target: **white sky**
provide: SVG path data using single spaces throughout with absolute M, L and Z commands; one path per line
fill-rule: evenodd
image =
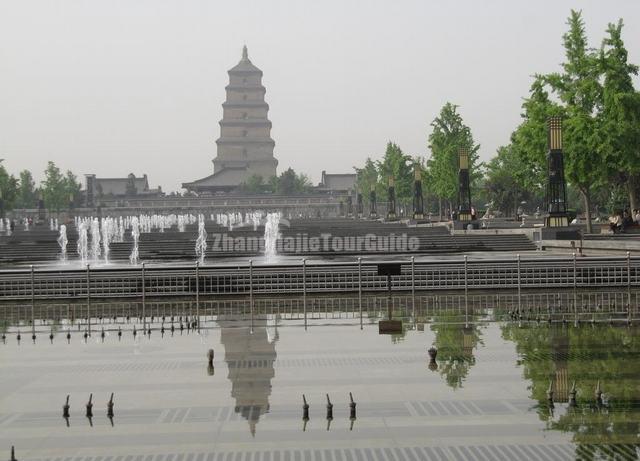
M 148 173 L 152 188 L 159 184 L 166 191 L 179 190 L 180 184 L 211 174 L 229 69 L 239 61 L 243 44 L 247 44 L 251 61 L 263 70 L 280 172 L 290 166 L 309 175 L 316 184 L 323 169 L 329 172 L 350 172 L 368 156 L 379 157 L 390 139 L 412 155 L 427 155 L 428 126 L 446 100 L 457 104 L 481 146 L 481 159 L 490 158 L 519 122 L 521 98 L 527 95 L 533 73 L 555 71 L 563 58 L 561 39 L 571 7 L 583 10 L 591 45 L 598 48 L 608 22 L 625 21 L 624 36 L 631 62 L 640 63 L 640 0 L 578 1 L 550 0 L 523 1 L 333 0 L 314 1 L 234 0 L 0 0 L 0 156 L 11 173 L 27 168 L 39 179 L 49 159 L 81 176 L 91 172 L 103 177 Z

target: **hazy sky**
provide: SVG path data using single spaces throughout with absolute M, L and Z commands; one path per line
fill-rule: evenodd
M 239 61 L 243 44 L 247 44 L 251 61 L 263 70 L 280 173 L 289 166 L 308 174 L 316 184 L 323 169 L 329 172 L 350 172 L 368 156 L 379 157 L 390 139 L 412 155 L 426 156 L 429 124 L 446 100 L 457 104 L 481 148 L 481 159 L 490 158 L 519 122 L 521 98 L 527 94 L 533 73 L 555 71 L 563 58 L 561 39 L 571 7 L 583 10 L 591 45 L 598 47 L 608 22 L 625 19 L 624 37 L 632 63 L 640 63 L 640 0 L 606 0 L 399 1 L 145 0 L 0 0 L 0 156 L 11 173 L 30 168 L 39 180 L 49 159 L 81 176 L 91 172 L 103 177 L 148 173 L 152 187 L 161 184 L 166 191 L 178 190 L 180 183 L 211 175 L 229 69 Z

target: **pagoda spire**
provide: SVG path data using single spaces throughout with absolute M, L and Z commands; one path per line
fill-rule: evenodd
M 248 50 L 246 45 L 243 46 L 242 56 L 242 60 L 244 61 L 248 61 Z

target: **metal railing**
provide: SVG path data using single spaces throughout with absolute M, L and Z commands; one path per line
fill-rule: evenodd
M 138 267 L 94 268 L 89 265 L 76 269 L 55 269 L 49 267 L 0 271 L 0 301 L 56 299 L 60 300 L 128 298 L 181 297 L 285 295 L 378 292 L 387 290 L 387 277 L 377 275 L 378 262 L 369 260 L 349 262 L 318 262 L 303 260 L 296 264 L 274 265 L 259 265 L 248 261 L 244 264 L 173 266 L 142 265 Z M 401 265 L 401 275 L 391 277 L 391 288 L 394 292 L 437 291 L 509 290 L 592 289 L 632 288 L 640 285 L 640 258 L 628 256 L 624 257 L 515 257 L 511 259 L 471 259 L 466 257 L 447 260 L 417 261 L 410 259 L 393 261 Z
M 281 298 L 261 297 L 250 302 L 242 298 L 211 299 L 197 303 L 190 301 L 128 301 L 63 303 L 58 301 L 41 301 L 33 308 L 27 303 L 6 303 L 0 310 L 0 321 L 6 330 L 47 332 L 53 330 L 90 331 L 146 328 L 170 330 L 172 324 L 176 329 L 185 328 L 196 318 L 198 327 L 216 327 L 223 323 L 249 321 L 253 323 L 276 320 L 298 322 L 302 326 L 346 321 L 357 324 L 370 323 L 386 317 L 389 303 L 394 317 L 412 323 L 463 322 L 514 320 L 536 322 L 636 322 L 639 318 L 640 291 L 634 290 L 629 298 L 624 290 L 580 291 L 574 299 L 571 290 L 555 292 L 483 294 L 432 294 L 428 295 L 396 294 L 390 298 L 382 293 L 373 293 L 361 297 L 355 294 L 336 296 L 298 296 Z

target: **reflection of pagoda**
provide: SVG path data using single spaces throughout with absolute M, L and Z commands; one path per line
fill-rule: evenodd
M 254 330 L 251 332 L 248 322 L 226 318 L 221 318 L 217 321 L 221 327 L 221 343 L 225 349 L 225 359 L 229 372 L 228 377 L 232 384 L 231 395 L 235 400 L 235 412 L 241 414 L 249 423 L 251 433 L 255 436 L 256 426 L 261 415 L 269 411 L 269 397 L 271 393 L 271 380 L 275 376 L 274 363 L 276 359 L 275 338 L 269 338 L 266 320 L 253 320 Z

